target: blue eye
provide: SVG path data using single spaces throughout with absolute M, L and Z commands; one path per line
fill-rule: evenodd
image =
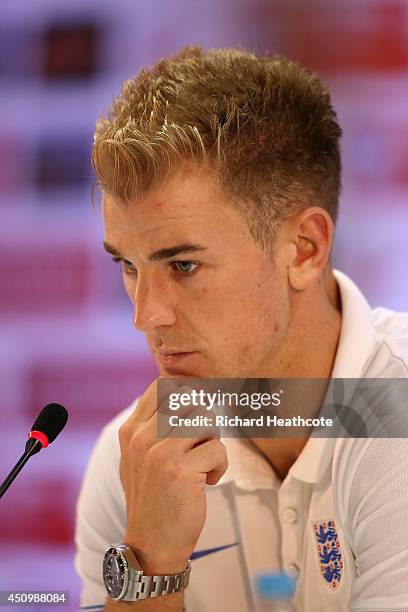
M 186 276 L 191 275 L 197 270 L 199 266 L 199 262 L 187 260 L 183 261 L 177 261 L 169 262 L 171 266 L 176 266 L 177 271 L 181 274 Z M 112 260 L 116 263 L 120 263 L 122 269 L 125 273 L 132 274 L 137 273 L 137 271 L 130 262 L 117 257 L 112 257 Z M 190 267 L 194 266 L 192 270 Z
M 132 273 L 136 272 L 136 271 L 132 264 L 129 262 L 120 258 L 114 257 L 112 257 L 112 261 L 116 263 L 121 263 L 122 270 L 127 273 Z
M 171 265 L 180 266 L 176 269 L 180 272 L 187 275 L 195 272 L 199 265 L 199 263 L 194 261 L 177 261 L 175 262 L 171 262 Z M 186 266 L 195 266 L 195 268 L 193 269 L 186 269 L 185 265 Z
M 124 270 L 131 273 L 136 272 L 136 270 L 131 263 L 125 260 L 122 261 L 122 266 Z

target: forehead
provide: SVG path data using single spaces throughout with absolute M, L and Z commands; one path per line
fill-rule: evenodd
M 106 240 L 117 244 L 128 240 L 136 240 L 140 243 L 158 237 L 162 239 L 167 237 L 182 238 L 186 232 L 193 234 L 198 238 L 202 236 L 225 238 L 235 231 L 250 238 L 249 231 L 246 222 L 234 206 L 233 202 L 225 195 L 210 172 L 200 169 L 183 169 L 176 173 L 163 184 L 142 197 L 137 201 L 126 206 L 120 205 L 106 194 L 103 195 L 102 204 Z

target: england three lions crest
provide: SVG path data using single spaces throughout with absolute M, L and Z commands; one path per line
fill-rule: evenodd
M 333 520 L 325 520 L 327 521 L 312 522 L 315 543 L 317 552 L 321 575 L 325 584 L 333 591 L 338 591 L 343 575 L 343 558 L 335 521 Z

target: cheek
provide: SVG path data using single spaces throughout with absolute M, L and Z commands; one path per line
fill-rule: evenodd
M 224 346 L 227 352 L 238 350 L 244 354 L 249 350 L 253 351 L 254 345 L 259 343 L 264 344 L 275 343 L 287 326 L 288 312 L 288 303 L 285 285 L 277 279 L 271 284 L 271 270 L 261 271 L 257 278 L 231 283 L 226 282 L 222 287 L 206 286 L 200 288 L 199 301 L 196 305 L 196 313 L 200 312 L 200 328 L 206 330 L 206 336 L 213 338 L 210 342 L 220 346 Z
M 260 299 L 260 296 L 255 293 L 250 292 L 246 292 L 244 296 L 241 294 L 229 299 L 225 296 L 215 306 L 212 319 L 214 323 L 213 328 L 217 341 L 231 347 L 239 345 L 241 351 L 245 352 L 254 341 L 256 341 L 259 335 L 265 333 L 265 328 L 271 325 L 272 315 L 270 301 Z
M 239 332 L 242 338 L 246 339 L 248 343 L 253 344 L 253 341 L 262 343 L 277 342 L 281 335 L 287 327 L 289 318 L 289 305 L 284 290 L 277 287 L 273 288 L 268 287 L 267 291 L 262 287 L 244 297 L 236 314 L 237 318 L 236 321 L 239 326 Z M 243 347 L 245 350 L 246 343 Z

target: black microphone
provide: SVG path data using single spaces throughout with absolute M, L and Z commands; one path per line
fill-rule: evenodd
M 4 481 L 0 487 L 0 498 L 2 497 L 13 481 L 32 455 L 38 453 L 41 449 L 46 447 L 55 440 L 67 423 L 68 417 L 68 413 L 63 405 L 56 403 L 50 403 L 45 406 L 40 413 L 34 423 L 28 435 L 28 440 L 25 447 L 25 452 Z

